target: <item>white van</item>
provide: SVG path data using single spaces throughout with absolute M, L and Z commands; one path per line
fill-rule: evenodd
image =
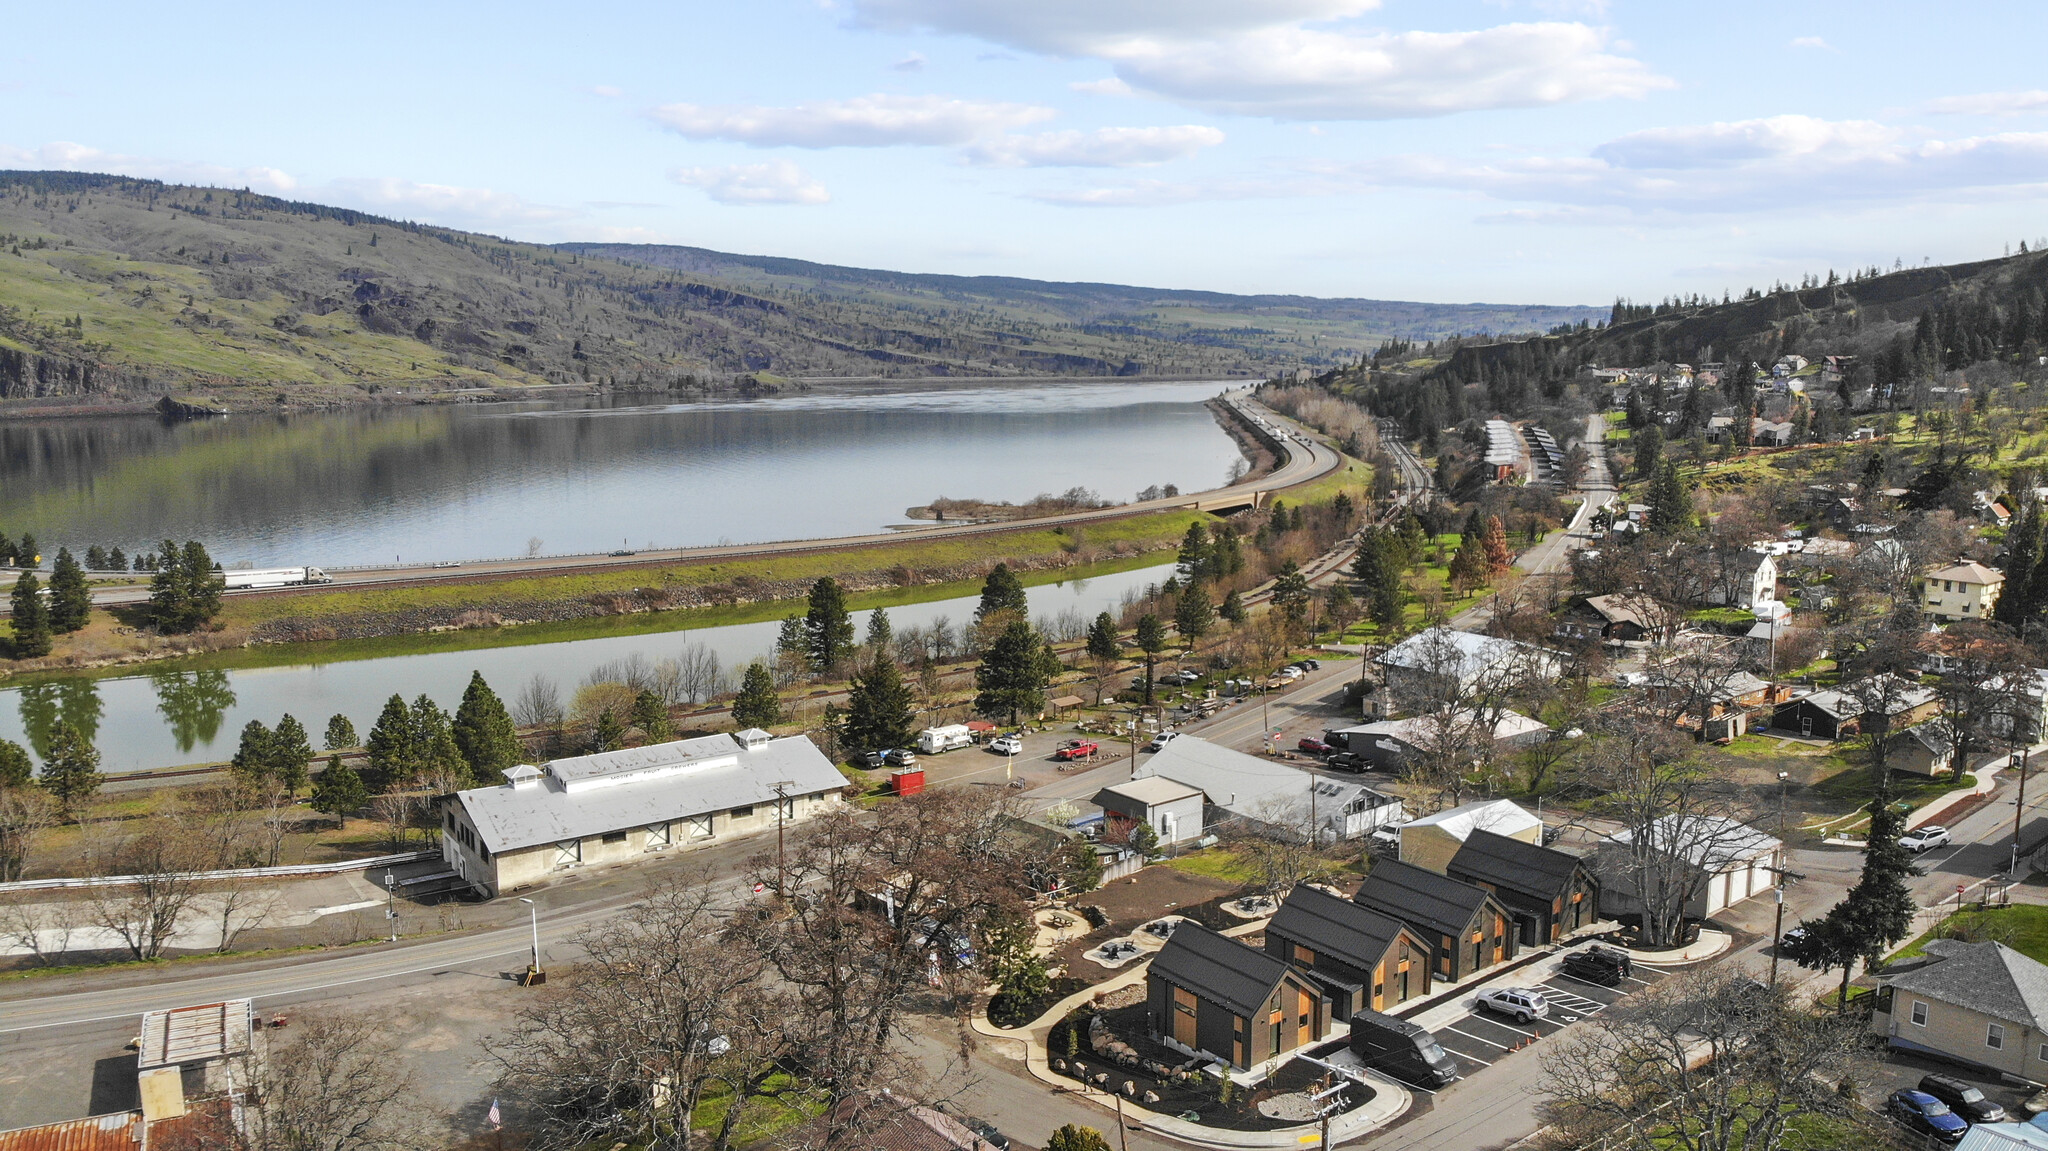
M 971 730 L 965 725 L 947 725 L 924 729 L 918 736 L 918 750 L 925 754 L 938 754 L 972 745 Z

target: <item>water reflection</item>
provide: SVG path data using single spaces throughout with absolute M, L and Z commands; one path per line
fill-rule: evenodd
M 188 753 L 199 744 L 212 744 L 220 729 L 225 712 L 238 702 L 226 672 L 218 670 L 203 670 L 189 673 L 171 672 L 150 676 L 157 701 L 157 709 L 167 722 L 179 753 Z
M 54 733 L 60 723 L 72 725 L 88 742 L 95 742 L 104 708 L 95 680 L 83 679 L 67 679 L 27 685 L 19 689 L 19 709 L 22 727 L 32 749 L 38 758 L 46 760 Z

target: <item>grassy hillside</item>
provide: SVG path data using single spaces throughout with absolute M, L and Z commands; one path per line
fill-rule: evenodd
M 1252 375 L 1341 364 L 1387 338 L 1437 338 L 1459 332 L 1529 330 L 1586 317 L 1587 309 L 1255 297 L 996 279 L 904 275 L 673 247 L 536 246 L 241 192 L 77 173 L 0 172 L 0 398 L 195 396 L 238 407 L 361 401 L 379 396 L 521 388 L 773 386 L 800 377 L 992 375 Z

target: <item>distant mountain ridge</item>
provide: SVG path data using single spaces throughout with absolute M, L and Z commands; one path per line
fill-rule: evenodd
M 774 388 L 807 378 L 991 376 L 1256 376 L 1339 367 L 1391 339 L 1434 339 L 1461 333 L 1532 332 L 1603 315 L 1604 308 L 1449 304 L 1217 293 L 893 272 L 659 245 L 530 244 L 246 192 L 85 173 L 0 171 L 0 399 L 199 397 L 240 409 L 543 387 L 694 390 L 738 386 Z

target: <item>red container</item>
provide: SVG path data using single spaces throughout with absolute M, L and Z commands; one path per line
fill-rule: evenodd
M 892 792 L 900 797 L 906 797 L 921 792 L 925 786 L 925 772 L 920 767 L 892 772 L 891 777 Z

